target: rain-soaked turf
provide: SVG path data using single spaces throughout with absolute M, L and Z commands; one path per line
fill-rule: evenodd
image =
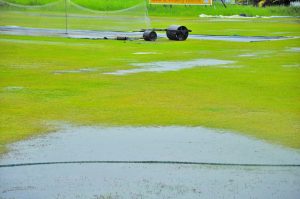
M 143 32 L 121 31 L 117 31 L 83 30 L 74 30 L 74 29 L 66 31 L 65 29 L 36 28 L 32 28 L 17 26 L 0 26 L 0 34 L 13 35 L 42 36 L 61 37 L 77 39 L 112 40 L 117 40 L 117 38 L 127 38 L 125 40 L 136 40 L 143 39 Z M 192 39 L 205 40 L 229 41 L 238 42 L 259 42 L 266 41 L 283 40 L 299 38 L 298 36 L 251 36 L 229 35 L 209 35 L 189 34 L 188 38 Z M 163 38 L 167 38 L 166 33 L 157 33 L 158 39 Z
M 29 199 L 37 197 L 46 199 L 57 198 L 110 198 L 114 199 L 131 198 L 223 198 L 282 198 L 297 199 L 300 193 L 300 150 L 290 149 L 270 144 L 248 137 L 229 132 L 197 127 L 153 127 L 149 128 L 117 127 L 112 128 L 102 127 L 81 127 L 63 126 L 63 130 L 44 136 L 10 145 L 11 151 L 0 159 L 0 172 L 1 180 L 0 191 L 3 198 L 16 198 Z
M 51 121 L 63 121 L 79 124 L 132 125 L 137 126 L 170 125 L 203 126 L 228 129 L 294 148 L 300 148 L 299 119 L 299 82 L 300 76 L 299 67 L 300 39 L 259 42 L 240 42 L 197 40 L 188 40 L 184 42 L 173 42 L 162 38 L 156 42 L 132 41 L 101 41 L 59 38 L 0 35 L 1 95 L 1 135 L 0 139 L 2 152 L 5 144 L 49 131 L 56 128 Z M 219 22 L 190 20 L 180 20 L 190 27 L 195 27 L 195 33 L 216 33 L 222 29 L 222 35 L 229 35 L 235 32 L 242 35 L 263 36 L 300 36 L 298 19 L 280 20 L 274 19 L 250 21 L 247 26 L 240 22 Z M 220 67 L 193 67 L 183 70 L 154 73 L 150 71 L 120 76 L 103 74 L 122 70 L 135 69 L 155 63 L 187 63 L 202 59 L 223 60 L 231 63 Z M 170 24 L 172 19 L 162 20 L 153 23 Z

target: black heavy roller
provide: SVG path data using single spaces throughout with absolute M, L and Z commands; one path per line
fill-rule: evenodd
M 173 25 L 169 27 L 166 31 L 167 36 L 170 40 L 183 41 L 187 39 L 189 35 L 189 32 L 191 32 L 191 30 L 189 30 L 184 26 Z
M 155 41 L 157 38 L 157 33 L 155 31 L 151 30 L 146 30 L 143 34 L 143 39 L 146 41 Z

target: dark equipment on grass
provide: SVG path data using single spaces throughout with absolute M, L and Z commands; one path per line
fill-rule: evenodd
M 193 32 L 184 26 L 178 25 L 173 25 L 166 29 L 155 29 L 157 28 L 151 29 L 142 29 L 139 31 L 133 31 L 136 32 L 143 32 L 143 33 L 142 37 L 123 36 L 109 37 L 103 37 L 102 39 L 106 40 L 110 39 L 115 40 L 121 40 L 125 41 L 130 40 L 137 40 L 142 39 L 146 41 L 156 41 L 158 37 L 156 31 L 165 31 L 166 33 L 166 35 L 169 40 L 178 41 L 184 41 L 188 38 L 189 34 L 189 32 Z
M 118 36 L 114 39 L 119 40 L 130 40 L 130 38 L 125 36 Z
M 155 41 L 157 38 L 157 33 L 155 31 L 151 30 L 145 30 L 143 34 L 143 39 L 146 41 Z
M 143 29 L 138 32 L 144 32 L 143 37 L 144 40 L 147 41 L 154 41 L 158 38 L 157 37 L 156 31 L 165 31 L 167 36 L 170 40 L 177 41 L 183 41 L 187 39 L 189 35 L 189 32 L 193 32 L 184 26 L 178 25 L 171 25 L 169 28 L 165 29 L 155 29 L 157 28 L 151 29 Z
M 171 40 L 183 41 L 187 39 L 189 35 L 190 30 L 189 30 L 184 26 L 180 26 L 175 25 L 171 26 L 167 29 L 166 34 L 167 32 L 167 37 Z

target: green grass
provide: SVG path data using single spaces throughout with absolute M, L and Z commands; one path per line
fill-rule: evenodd
M 225 20 L 188 17 L 156 17 L 152 16 L 151 21 L 152 27 L 157 28 L 165 28 L 172 24 L 178 24 L 185 25 L 189 28 L 192 29 L 194 34 L 228 35 L 240 35 L 247 36 L 251 35 L 260 36 L 299 36 L 299 20 L 295 18 L 281 19 L 253 19 Z M 52 28 L 65 29 L 65 21 L 64 14 L 59 13 L 59 16 L 55 12 L 51 18 L 46 11 L 43 15 L 35 15 L 30 12 L 18 12 L 4 11 L 0 13 L 0 26 L 8 26 L 12 25 L 19 26 L 41 28 Z M 85 17 L 70 17 L 68 20 L 69 29 L 75 29 L 106 30 L 123 30 L 128 31 L 139 30 L 146 27 L 146 25 L 144 21 L 132 19 L 127 21 L 121 21 L 117 18 L 107 18 L 104 20 L 98 18 L 94 18 L 92 14 L 91 18 Z
M 226 9 L 222 4 L 216 3 L 212 6 L 172 6 L 150 5 L 148 7 L 150 16 L 191 16 L 196 17 L 201 14 L 212 15 L 220 15 L 227 16 L 245 14 L 248 16 L 299 16 L 300 11 L 300 7 L 292 7 L 276 6 L 261 8 L 250 5 L 246 6 L 247 5 L 235 5 L 229 4 Z
M 195 17 L 200 14 L 215 15 L 234 15 L 245 14 L 251 16 L 276 16 L 274 15 L 283 16 L 299 16 L 300 8 L 298 7 L 275 6 L 262 8 L 254 7 L 251 5 L 236 5 L 228 4 L 226 9 L 222 4 L 218 2 L 214 2 L 213 6 L 181 6 L 157 5 L 153 5 L 147 4 L 150 16 L 191 16 Z M 103 11 L 125 9 L 141 3 L 145 3 L 145 0 L 115 0 L 111 1 L 107 0 L 71 0 L 75 3 L 82 6 L 90 9 Z M 43 5 L 48 3 L 58 1 L 56 0 L 5 0 L 14 3 L 24 5 Z
M 290 147 L 300 148 L 299 120 L 300 106 L 300 87 L 299 52 L 288 52 L 289 48 L 300 46 L 300 39 L 292 40 L 252 43 L 240 43 L 216 41 L 203 41 L 189 40 L 185 42 L 173 42 L 163 39 L 154 43 L 141 41 L 126 42 L 112 41 L 96 41 L 41 37 L 7 36 L 2 35 L 0 41 L 0 65 L 1 111 L 0 115 L 1 133 L 0 140 L 3 152 L 5 144 L 55 129 L 51 122 L 56 121 L 68 122 L 81 125 L 106 125 L 161 126 L 172 125 L 201 126 L 226 129 Z M 191 60 L 201 58 L 210 58 L 236 61 L 234 65 L 242 68 L 216 68 L 212 67 L 196 68 L 174 72 L 158 73 L 144 73 L 125 76 L 117 76 L 105 75 L 101 73 L 121 69 L 132 68 L 131 63 L 158 61 L 174 61 Z M 96 72 L 76 74 L 53 74 L 58 70 L 74 70 L 83 68 L 96 68 Z M 154 55 L 134 55 L 135 52 L 149 52 L 158 52 Z M 239 54 L 256 53 L 256 57 L 239 57 Z M 283 67 L 288 65 L 297 67 Z
M 158 28 L 167 27 L 171 24 L 183 24 L 191 29 L 193 34 L 223 35 L 231 35 L 254 36 L 300 36 L 299 19 L 256 19 L 228 20 L 209 19 L 187 18 L 174 18 L 151 17 L 152 26 Z
M 121 0 L 107 1 L 91 0 L 85 1 L 87 0 L 73 0 L 73 2 L 85 7 L 96 10 L 100 10 L 104 11 L 109 10 L 118 10 L 128 8 L 136 5 L 145 2 L 145 0 L 125 0 L 127 1 Z
M 52 2 L 56 2 L 58 0 L 2 0 L 4 1 L 16 4 L 25 5 L 33 5 L 31 6 L 40 5 L 44 5 Z
M 145 0 L 70 0 L 73 2 L 85 7 L 97 10 L 117 10 L 131 7 L 141 3 L 145 3 Z M 4 0 L 15 4 L 26 5 L 44 5 L 53 2 L 62 1 L 64 0 Z
M 82 125 L 131 125 L 135 126 L 170 125 L 201 126 L 226 129 L 293 148 L 300 148 L 300 87 L 299 52 L 289 52 L 289 48 L 300 47 L 300 39 L 266 42 L 242 43 L 215 41 L 201 41 L 189 40 L 185 42 L 173 42 L 163 39 L 153 43 L 141 41 L 126 42 L 112 41 L 97 41 L 40 37 L 12 36 L 0 35 L 0 153 L 6 151 L 5 144 L 55 130 L 54 122 L 59 121 Z M 192 17 L 196 12 L 191 12 L 191 17 L 155 17 L 170 7 L 162 7 L 152 13 L 150 8 L 152 27 L 166 27 L 172 24 L 184 24 L 198 34 L 261 36 L 300 36 L 299 18 L 281 19 L 255 19 L 233 20 L 203 19 Z M 236 61 L 234 65 L 242 68 L 219 68 L 209 67 L 162 73 L 144 73 L 119 77 L 106 75 L 101 73 L 122 69 L 132 68 L 131 63 L 176 60 L 180 61 L 207 58 Z M 0 13 L 0 25 L 16 25 L 30 27 L 55 28 L 64 28 L 65 20 L 62 12 L 46 10 L 39 16 L 34 11 L 16 12 L 2 7 Z M 70 28 L 101 30 L 111 26 L 114 21 L 94 19 L 92 14 L 90 18 L 69 18 Z M 83 68 L 96 68 L 96 72 L 76 74 L 53 74 L 58 70 L 74 70 Z M 141 24 L 131 22 L 125 26 L 130 30 L 143 28 Z M 159 53 L 150 55 L 134 55 L 135 52 L 149 52 Z M 253 57 L 240 57 L 239 55 L 253 53 L 257 55 Z M 212 9 L 213 7 L 201 7 L 201 9 Z

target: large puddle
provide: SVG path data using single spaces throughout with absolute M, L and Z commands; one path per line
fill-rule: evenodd
M 124 75 L 136 73 L 147 72 L 160 72 L 175 71 L 197 67 L 206 67 L 211 66 L 227 68 L 231 68 L 234 66 L 226 66 L 226 65 L 236 63 L 233 61 L 224 60 L 212 59 L 195 59 L 197 60 L 183 61 L 163 61 L 159 62 L 141 63 L 134 63 L 130 65 L 138 67 L 140 68 L 129 69 L 127 70 L 120 70 L 113 72 L 108 72 L 103 74 L 118 75 Z
M 10 145 L 11 152 L 2 157 L 0 171 L 1 182 L 0 187 L 1 198 L 20 198 L 24 199 L 41 198 L 149 198 L 153 199 L 162 198 L 298 198 L 300 194 L 300 151 L 269 144 L 262 141 L 228 132 L 198 127 L 151 127 L 147 128 L 139 127 L 66 127 L 65 129 L 55 133 Z M 31 164 L 16 165 L 30 162 Z M 199 164 L 184 164 L 188 162 Z M 106 161 L 117 161 L 111 163 Z
M 142 38 L 143 33 L 139 32 L 124 32 L 104 31 L 82 30 L 69 30 L 67 35 L 65 34 L 65 30 L 59 29 L 30 28 L 17 26 L 0 26 L 0 34 L 19 35 L 42 36 L 48 36 L 65 37 L 69 38 L 88 39 L 113 39 L 119 36 L 121 37 Z M 277 40 L 293 39 L 299 37 L 289 37 L 275 36 L 271 37 L 261 36 L 231 36 L 209 35 L 202 35 L 192 34 L 188 37 L 191 39 L 208 40 L 216 40 L 236 42 L 257 42 Z M 160 38 L 166 38 L 166 34 L 159 33 L 158 36 Z

